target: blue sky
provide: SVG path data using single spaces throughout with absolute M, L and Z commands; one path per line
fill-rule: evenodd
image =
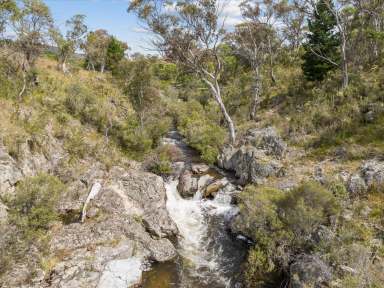
M 119 39 L 124 41 L 129 45 L 131 49 L 130 53 L 139 52 L 146 54 L 155 54 L 150 43 L 150 35 L 143 30 L 139 23 L 138 19 L 133 14 L 128 14 L 127 9 L 129 4 L 129 0 L 43 0 L 49 7 L 55 20 L 56 25 L 65 30 L 65 21 L 76 14 L 82 14 L 86 15 L 86 22 L 90 30 L 104 29 Z M 241 0 L 223 0 L 226 4 L 224 13 L 226 17 L 226 23 L 230 26 L 236 24 L 239 20 L 240 12 L 238 5 Z
M 151 47 L 148 33 L 147 33 L 141 29 L 135 16 L 127 13 L 128 0 L 47 0 L 43 1 L 49 6 L 55 21 L 55 24 L 62 29 L 65 29 L 65 21 L 76 14 L 82 14 L 86 15 L 86 23 L 89 30 L 104 29 L 108 31 L 109 33 L 126 42 L 127 42 L 131 49 L 130 53 L 139 52 L 146 54 L 154 52 L 150 52 Z

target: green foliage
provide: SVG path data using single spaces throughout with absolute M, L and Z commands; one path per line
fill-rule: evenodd
M 322 81 L 329 71 L 333 70 L 338 67 L 330 62 L 339 63 L 338 51 L 338 47 L 340 44 L 339 35 L 335 33 L 336 23 L 336 19 L 331 10 L 334 9 L 332 0 L 319 0 L 316 5 L 316 9 L 314 11 L 313 19 L 308 20 L 308 28 L 310 33 L 307 36 L 309 40 L 304 46 L 305 50 L 305 53 L 303 57 L 304 62 L 302 67 L 306 79 L 313 81 Z
M 14 197 L 6 200 L 6 203 L 9 208 L 9 219 L 10 223 L 16 225 L 23 233 L 27 237 L 34 237 L 39 233 L 47 230 L 52 222 L 58 219 L 58 215 L 56 211 L 56 207 L 60 194 L 64 192 L 65 186 L 56 177 L 45 174 L 42 173 L 30 178 L 26 178 L 18 184 Z
M 154 153 L 153 157 L 148 164 L 148 170 L 158 175 L 162 176 L 166 176 L 171 174 L 173 170 L 171 165 L 173 160 L 174 161 L 175 161 L 175 157 L 177 157 L 177 153 L 172 146 L 164 145 L 166 146 L 159 147 Z
M 117 69 L 118 65 L 125 55 L 125 52 L 128 48 L 127 44 L 123 42 L 119 41 L 119 40 L 112 36 L 110 40 L 107 48 L 106 59 L 107 68 L 112 71 L 116 69 Z
M 200 152 L 202 160 L 211 164 L 216 162 L 220 147 L 224 144 L 226 134 L 224 129 L 216 124 L 218 120 L 216 117 L 221 114 L 214 111 L 205 111 L 203 107 L 196 101 L 190 101 L 185 103 L 177 105 L 172 109 L 175 114 L 178 129 L 186 139 L 188 144 Z
M 286 269 L 295 256 L 301 253 L 311 253 L 315 247 L 311 239 L 314 232 L 322 225 L 328 225 L 331 217 L 338 215 L 339 211 L 339 207 L 338 202 L 331 192 L 314 182 L 307 182 L 288 192 L 283 192 L 274 188 L 249 186 L 240 194 L 240 206 L 242 226 L 247 228 L 245 232 L 255 241 L 255 245 L 252 249 L 249 255 L 246 273 L 247 282 L 250 283 L 250 287 L 258 287 L 256 283 L 260 284 L 268 280 L 268 276 L 277 272 L 281 269 Z

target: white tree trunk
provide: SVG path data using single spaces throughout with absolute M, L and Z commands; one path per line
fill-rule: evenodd
M 343 33 L 342 40 L 341 50 L 342 58 L 342 70 L 343 80 L 342 87 L 343 89 L 347 88 L 349 84 L 348 65 L 346 51 L 346 41 L 345 36 Z
M 230 139 L 231 144 L 235 144 L 236 140 L 236 135 L 235 126 L 233 121 L 228 113 L 222 100 L 220 87 L 216 78 L 214 81 L 216 82 L 214 84 L 205 78 L 202 80 L 208 84 L 215 99 L 218 104 L 223 115 L 228 126 L 229 133 Z
M 260 101 L 260 97 L 262 88 L 262 81 L 260 73 L 259 67 L 256 67 L 255 70 L 255 74 L 254 93 L 253 98 L 251 106 L 250 114 L 250 118 L 251 120 L 255 120 L 258 107 Z
M 70 73 L 69 72 L 69 70 L 66 63 L 66 60 L 64 60 L 61 64 L 61 69 L 64 74 Z

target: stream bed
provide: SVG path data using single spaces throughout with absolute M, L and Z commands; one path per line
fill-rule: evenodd
M 167 208 L 170 216 L 177 225 L 179 232 L 176 245 L 179 257 L 171 262 L 154 264 L 151 270 L 144 273 L 143 280 L 143 288 L 187 287 L 214 288 L 241 287 L 240 280 L 241 267 L 247 252 L 247 244 L 229 233 L 227 226 L 228 221 L 238 212 L 238 208 L 231 204 L 232 196 L 236 189 L 231 183 L 230 177 L 226 177 L 229 181 L 228 185 L 220 189 L 212 199 L 203 199 L 203 188 L 199 188 L 193 197 L 184 198 L 178 193 L 179 172 L 169 178 L 166 182 Z M 200 160 L 195 151 L 188 147 L 177 132 L 171 131 L 163 141 L 163 145 L 173 145 L 182 152 L 183 162 L 173 163 L 179 167 L 187 167 L 193 163 L 198 165 Z M 216 178 L 222 178 L 226 176 L 218 170 L 212 168 L 207 173 L 216 174 Z

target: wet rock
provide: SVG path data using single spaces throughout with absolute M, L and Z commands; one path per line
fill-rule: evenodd
M 330 267 L 316 255 L 303 255 L 298 257 L 294 263 L 290 267 L 290 283 L 292 288 L 318 287 L 324 287 L 321 285 L 327 285 L 332 279 L 332 271 Z
M 182 172 L 184 171 L 185 167 L 185 162 L 175 162 L 171 164 L 173 165 L 172 166 L 173 176 L 175 177 L 179 177 Z
M 177 187 L 179 192 L 181 196 L 185 198 L 192 197 L 197 192 L 198 188 L 198 178 L 193 177 L 193 175 L 191 171 L 186 169 L 182 173 L 179 178 L 179 182 Z
M 261 129 L 257 128 L 248 130 L 245 136 L 244 140 L 245 144 L 251 145 L 256 148 L 265 150 L 267 155 L 272 155 L 278 158 L 283 157 L 286 151 L 287 147 L 286 143 L 284 142 L 273 127 L 269 127 Z
M 207 173 L 210 168 L 208 165 L 204 164 L 192 164 L 191 169 L 193 173 L 198 174 L 202 174 Z
M 210 184 L 215 180 L 215 177 L 212 176 L 208 174 L 206 174 L 202 176 L 198 179 L 198 190 L 201 191 L 202 191 Z
M 219 190 L 226 186 L 229 182 L 228 179 L 224 178 L 221 179 L 216 181 L 215 181 L 207 186 L 203 194 L 203 197 L 207 198 L 211 198 L 215 197 L 215 196 Z

